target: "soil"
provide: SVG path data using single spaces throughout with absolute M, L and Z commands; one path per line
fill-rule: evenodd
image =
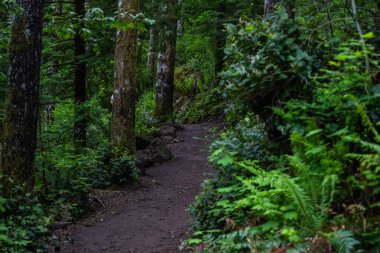
M 209 129 L 216 125 L 212 123 L 185 125 L 185 130 L 178 131 L 177 135 L 183 142 L 168 145 L 174 156 L 171 161 L 155 165 L 146 170 L 146 175 L 142 176 L 140 185 L 127 187 L 116 191 L 105 191 L 94 193 L 96 200 L 103 206 L 101 210 L 65 230 L 65 237 L 71 239 L 69 249 L 60 251 L 80 253 L 85 252 L 95 253 L 100 252 L 114 253 L 112 252 L 143 253 L 155 252 L 159 253 L 180 252 L 182 242 L 189 236 L 190 218 L 187 209 L 201 189 L 201 183 L 210 173 L 211 169 L 207 164 L 207 160 L 209 140 Z

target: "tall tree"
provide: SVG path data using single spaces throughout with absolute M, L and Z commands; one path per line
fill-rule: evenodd
M 74 139 L 76 150 L 78 151 L 86 145 L 86 128 L 87 124 L 86 115 L 84 104 L 86 101 L 86 73 L 87 75 L 86 62 L 84 61 L 84 57 L 86 53 L 86 46 L 84 38 L 81 34 L 83 26 L 83 19 L 85 16 L 85 0 L 78 0 L 74 1 L 76 17 L 76 25 L 75 23 L 76 30 L 74 38 L 75 69 L 74 86 L 75 111 L 74 134 Z
M 153 85 L 155 78 L 155 68 L 154 68 L 156 64 L 156 55 L 157 35 L 157 30 L 155 25 L 153 25 L 150 27 L 149 46 L 149 50 L 147 64 L 148 74 L 149 79 L 147 85 L 148 89 L 149 88 L 153 87 Z
M 134 154 L 136 150 L 135 131 L 135 116 L 137 81 L 137 31 L 135 26 L 123 25 L 123 27 L 128 27 L 117 31 L 117 37 L 115 53 L 115 73 L 114 90 L 112 98 L 112 141 L 113 147 Z M 123 24 L 133 24 L 132 15 L 136 15 L 139 9 L 139 0 L 119 0 L 119 22 Z
M 143 11 L 147 13 L 148 13 L 151 19 L 155 20 L 155 23 L 150 26 L 149 39 L 149 48 L 147 60 L 148 79 L 147 81 L 146 88 L 150 89 L 154 87 L 155 78 L 156 74 L 156 68 L 155 70 L 157 57 L 156 58 L 157 52 L 158 37 L 157 24 L 157 19 L 158 15 L 157 14 L 157 9 L 159 5 L 160 7 L 161 2 L 156 0 L 152 0 L 148 3 L 146 3 Z
M 17 4 L 22 8 L 21 12 L 12 18 L 12 32 L 9 51 L 10 61 L 8 73 L 7 94 L 3 133 L 3 145 L 1 161 L 1 169 L 3 174 L 7 177 L 11 177 L 17 182 L 25 184 L 31 189 L 34 185 L 34 176 L 35 172 L 34 165 L 37 136 L 37 128 L 39 109 L 39 89 L 41 58 L 42 38 L 43 16 L 44 0 L 16 0 Z
M 215 47 L 215 73 L 216 83 L 218 79 L 218 74 L 222 71 L 223 67 L 224 59 L 224 49 L 226 42 L 226 33 L 224 30 L 224 23 L 226 18 L 227 12 L 227 3 L 224 1 L 222 1 L 218 3 L 217 8 L 218 18 L 217 16 L 216 26 Z
M 166 0 L 162 13 L 162 19 L 159 30 L 160 34 L 160 41 L 157 65 L 156 86 L 156 117 L 162 122 L 168 122 L 172 120 L 173 116 L 173 103 L 174 81 L 175 58 L 176 52 L 177 26 L 177 19 L 176 14 L 177 0 Z

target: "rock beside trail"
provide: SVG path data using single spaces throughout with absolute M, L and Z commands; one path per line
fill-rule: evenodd
M 165 143 L 161 138 L 156 138 L 152 140 L 147 148 L 142 150 L 138 150 L 136 154 L 137 159 L 138 163 L 138 166 L 143 173 L 144 169 L 153 165 L 158 162 L 163 162 L 168 161 L 172 158 L 172 154 L 171 152 Z
M 148 148 L 148 147 L 153 139 L 152 137 L 140 136 L 136 136 L 136 149 L 139 150 L 143 150 L 147 148 Z
M 139 169 L 144 173 L 145 168 L 149 167 L 153 165 L 158 162 L 163 162 L 168 161 L 173 157 L 167 145 L 168 144 L 178 143 L 183 141 L 177 137 L 177 130 L 181 130 L 185 128 L 180 125 L 176 124 L 174 125 L 161 125 L 159 132 L 159 138 L 137 137 L 136 141 L 137 151 L 136 155 Z
M 173 126 L 167 125 L 163 125 L 165 126 L 161 126 L 159 133 L 160 136 L 163 137 L 170 136 L 174 138 L 176 137 L 176 131 L 177 129 Z

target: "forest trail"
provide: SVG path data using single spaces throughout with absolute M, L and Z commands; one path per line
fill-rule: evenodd
M 212 169 L 207 165 L 208 142 L 205 138 L 209 133 L 209 129 L 216 125 L 211 123 L 186 125 L 184 130 L 177 132 L 178 137 L 185 141 L 169 145 L 174 157 L 171 161 L 156 165 L 147 169 L 146 175 L 141 178 L 141 185 L 137 188 L 130 187 L 121 190 L 117 197 L 111 198 L 102 212 L 87 218 L 79 224 L 69 229 L 70 236 L 74 244 L 68 252 L 80 253 L 85 252 L 93 253 L 102 252 L 148 253 L 153 252 L 166 253 L 179 251 L 178 247 L 184 239 L 188 237 L 188 230 L 190 223 L 190 219 L 187 209 L 199 192 L 201 183 Z

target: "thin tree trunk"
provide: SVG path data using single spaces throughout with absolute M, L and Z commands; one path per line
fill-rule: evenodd
M 264 0 L 264 15 L 267 15 L 273 13 L 275 10 L 276 5 L 283 4 L 284 1 L 282 0 Z M 285 7 L 289 17 L 292 18 L 296 17 L 295 16 L 295 0 L 289 0 Z
M 53 101 L 52 103 L 48 103 L 45 108 L 45 118 L 47 125 L 48 126 L 53 120 L 53 112 L 55 108 L 55 105 Z M 55 1 L 58 5 L 52 18 L 52 23 L 56 25 L 56 21 L 55 18 L 61 16 L 63 11 L 63 4 L 59 2 Z M 52 66 L 50 67 L 48 71 L 49 75 L 56 75 L 58 72 L 57 62 L 57 58 L 56 57 L 52 57 L 52 63 L 51 61 Z M 48 91 L 47 91 L 49 98 L 49 100 L 53 100 L 54 95 L 52 90 L 51 87 L 48 87 Z M 51 36 L 51 40 L 54 42 L 58 40 L 56 32 L 53 32 Z M 55 52 L 55 48 L 53 46 L 52 51 Z
M 275 5 L 280 1 L 278 0 L 264 0 L 264 14 L 266 15 L 274 12 L 274 9 Z
M 75 0 L 75 12 L 78 18 L 77 23 L 78 27 L 74 37 L 75 67 L 74 87 L 75 111 L 74 134 L 74 141 L 77 152 L 80 152 L 80 149 L 86 146 L 86 129 L 87 125 L 86 112 L 84 106 L 85 101 L 86 103 L 86 79 L 87 69 L 86 63 L 83 59 L 86 53 L 86 46 L 85 41 L 81 34 L 81 28 L 83 28 L 83 19 L 85 15 L 85 0 Z
M 162 27 L 160 27 L 160 43 L 157 66 L 156 95 L 156 117 L 162 122 L 169 122 L 173 120 L 173 103 L 174 81 L 175 58 L 176 50 L 177 24 L 177 19 L 175 14 L 176 4 L 176 0 L 167 0 L 163 13 L 163 18 Z
M 149 77 L 148 83 L 147 84 L 147 88 L 152 88 L 155 78 L 156 55 L 157 36 L 157 32 L 156 25 L 152 25 L 150 28 L 150 32 L 149 49 L 148 57 L 147 66 Z
M 137 82 L 137 32 L 136 28 L 130 28 L 126 30 L 118 30 L 115 53 L 115 73 L 114 92 L 112 98 L 112 136 L 111 136 L 113 147 L 121 151 L 127 151 L 131 154 L 136 153 L 135 130 L 135 114 Z M 119 18 L 120 22 L 127 23 L 133 22 L 130 15 L 131 14 L 135 15 L 139 9 L 139 0 L 121 0 L 119 3 Z
M 35 172 L 34 165 L 37 136 L 37 129 L 39 110 L 39 89 L 41 58 L 43 16 L 44 0 L 16 0 L 17 4 L 24 10 L 21 13 L 13 17 L 11 41 L 10 46 L 10 63 L 8 72 L 7 95 L 4 121 L 3 140 L 3 147 L 1 161 L 1 171 L 5 177 L 10 177 L 19 183 L 24 184 L 30 189 L 34 187 Z
M 377 4 L 376 2 L 377 8 L 377 16 L 375 17 L 376 31 L 377 38 L 377 42 L 375 42 L 376 46 L 377 52 L 380 52 L 380 0 L 377 0 Z
M 223 2 L 219 3 L 217 9 L 218 14 L 218 18 L 216 27 L 215 48 L 215 83 L 219 82 L 218 81 L 218 74 L 223 70 L 224 58 L 224 49 L 226 42 L 226 33 L 224 30 L 224 26 L 225 18 L 227 10 L 227 3 L 223 1 Z

